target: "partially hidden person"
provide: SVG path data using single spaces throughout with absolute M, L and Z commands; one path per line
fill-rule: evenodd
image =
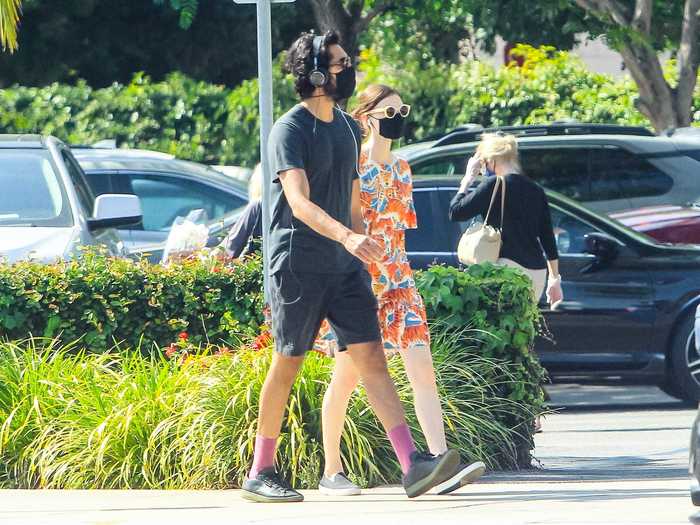
M 238 258 L 253 253 L 258 249 L 262 235 L 262 176 L 261 165 L 257 164 L 249 180 L 248 192 L 250 201 L 220 245 L 228 258 Z
M 489 133 L 482 136 L 475 155 L 469 159 L 466 172 L 461 182 L 459 190 L 450 203 L 449 219 L 456 222 L 467 221 L 480 215 L 488 218 L 488 224 L 501 230 L 502 245 L 499 258 L 495 263 L 519 269 L 531 279 L 533 299 L 539 302 L 545 289 L 547 301 L 552 309 L 556 309 L 564 299 L 558 262 L 558 251 L 547 197 L 543 189 L 522 172 L 516 139 L 513 135 L 501 133 Z M 473 191 L 468 190 L 480 172 L 485 176 Z M 542 428 L 541 417 L 537 416 L 535 423 L 535 431 L 540 432 Z M 504 182 L 493 195 L 498 177 Z M 501 208 L 503 190 L 505 194 L 505 205 Z M 492 201 L 494 208 L 489 216 L 488 211 Z M 549 395 L 544 390 L 544 395 L 547 400 Z
M 384 352 L 389 356 L 400 353 L 414 394 L 415 410 L 431 453 L 439 457 L 447 451 L 443 414 L 438 392 L 431 353 L 430 338 L 424 305 L 415 283 L 406 251 L 405 230 L 417 228 L 417 218 L 412 196 L 412 174 L 408 163 L 391 152 L 392 141 L 403 137 L 411 107 L 404 103 L 397 91 L 388 86 L 375 84 L 366 88 L 358 97 L 358 105 L 351 115 L 361 124 L 366 140 L 360 155 L 359 173 L 362 231 L 380 244 L 384 250 L 379 260 L 369 262 L 367 268 L 372 280 L 372 290 L 378 301 L 378 316 Z M 347 496 L 360 494 L 360 488 L 345 475 L 341 459 L 340 442 L 349 401 L 360 380 L 360 372 L 347 352 L 337 352 L 338 340 L 328 323 L 324 323 L 314 349 L 335 357 L 333 376 L 323 401 L 322 416 L 325 466 L 319 489 L 324 495 Z M 479 478 L 486 470 L 483 462 L 476 461 L 460 465 L 454 475 L 434 489 L 438 494 L 447 494 Z
M 258 502 L 303 502 L 303 495 L 291 487 L 279 474 L 275 465 L 276 447 L 289 394 L 306 352 L 312 348 L 323 319 L 328 319 L 342 346 L 358 371 L 372 408 L 386 431 L 403 470 L 403 485 L 409 498 L 419 496 L 454 475 L 459 463 L 459 454 L 453 450 L 434 456 L 417 451 L 382 350 L 376 300 L 372 292 L 370 278 L 363 266 L 384 256 L 381 247 L 363 232 L 360 208 L 360 190 L 357 168 L 361 138 L 359 127 L 335 104 L 352 96 L 355 86 L 355 71 L 350 58 L 340 45 L 337 33 L 329 32 L 322 36 L 304 33 L 293 43 L 287 55 L 287 68 L 295 79 L 295 88 L 302 100 L 275 123 L 271 132 L 269 150 L 272 175 L 269 241 L 270 301 L 275 352 L 260 394 L 258 423 L 252 467 L 242 487 L 243 497 Z

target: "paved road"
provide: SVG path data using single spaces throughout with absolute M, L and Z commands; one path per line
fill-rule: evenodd
M 534 471 L 496 474 L 449 497 L 428 496 L 409 502 L 398 488 L 377 488 L 358 498 L 332 500 L 312 491 L 305 492 L 307 503 L 299 505 L 259 505 L 242 502 L 236 491 L 165 492 L 159 491 L 0 491 L 0 523 L 16 525 L 100 524 L 109 525 L 204 523 L 208 525 L 256 523 L 315 524 L 435 524 L 450 523 L 469 524 L 632 523 L 659 524 L 686 523 L 695 510 L 689 502 L 687 475 L 688 435 L 695 411 L 668 398 L 653 388 L 617 388 L 561 385 L 551 387 L 553 404 L 560 410 L 546 419 L 543 433 L 537 436 L 537 453 L 542 469 Z

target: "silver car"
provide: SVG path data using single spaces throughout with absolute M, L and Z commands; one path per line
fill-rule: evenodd
M 100 195 L 106 193 L 132 194 L 139 197 L 142 205 L 143 219 L 141 223 L 119 228 L 118 234 L 133 257 L 143 255 L 153 262 L 159 261 L 171 227 L 177 217 L 184 217 L 194 210 L 203 210 L 211 222 L 210 229 L 213 234 L 232 224 L 248 202 L 248 191 L 245 183 L 202 164 L 178 159 L 168 154 L 148 150 L 95 147 L 73 147 L 72 151 L 86 174 L 87 181 L 95 194 Z
M 75 257 L 80 246 L 104 246 L 109 254 L 116 256 L 127 256 L 126 250 L 115 229 L 141 221 L 141 207 L 138 197 L 131 195 L 102 195 L 96 198 L 86 182 L 84 173 L 66 145 L 54 137 L 35 135 L 0 135 L 0 259 L 9 263 L 28 259 L 46 262 Z

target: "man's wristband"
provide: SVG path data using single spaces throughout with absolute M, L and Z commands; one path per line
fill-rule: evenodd
M 561 282 L 561 275 L 557 275 L 556 277 L 551 277 L 551 275 L 548 279 L 548 286 L 551 286 L 562 283 Z

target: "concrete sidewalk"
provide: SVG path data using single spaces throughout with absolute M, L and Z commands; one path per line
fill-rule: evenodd
M 0 523 L 18 525 L 83 525 L 188 524 L 227 525 L 253 523 L 318 524 L 400 524 L 483 523 L 498 524 L 553 523 L 687 523 L 688 517 L 694 511 L 689 501 L 686 480 L 667 480 L 608 482 L 520 483 L 514 482 L 480 483 L 454 496 L 427 496 L 409 502 L 400 488 L 376 488 L 358 497 L 333 499 L 321 495 L 316 491 L 305 491 L 306 501 L 302 504 L 268 505 L 249 503 L 241 500 L 238 491 L 128 491 L 22 491 L 1 493 Z
M 373 489 L 353 498 L 328 498 L 315 491 L 304 491 L 307 501 L 302 504 L 270 505 L 247 503 L 234 491 L 0 491 L 0 524 L 25 525 L 93 525 L 190 524 L 302 523 L 306 525 L 376 524 L 491 524 L 582 523 L 655 524 L 686 523 L 695 510 L 689 499 L 687 471 L 689 430 L 696 412 L 669 400 L 657 405 L 644 403 L 610 410 L 587 406 L 566 409 L 546 419 L 543 433 L 537 436 L 537 454 L 542 469 L 523 472 L 494 474 L 452 496 L 428 496 L 408 501 L 399 487 Z

